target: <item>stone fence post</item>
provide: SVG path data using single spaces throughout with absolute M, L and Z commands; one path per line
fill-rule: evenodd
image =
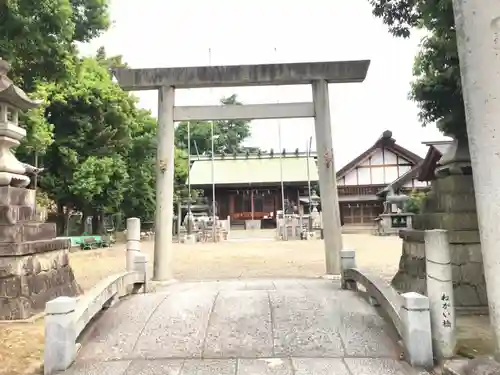
M 126 240 L 127 238 L 126 247 L 126 271 L 134 271 L 134 260 L 136 255 L 140 253 L 141 249 L 140 244 L 140 237 L 141 233 L 140 228 L 140 218 L 128 218 L 126 222 L 127 229 L 127 233 Z
M 429 309 L 429 299 L 425 296 L 414 292 L 410 292 L 400 295 L 403 299 L 400 314 L 403 325 L 403 333 L 402 337 L 406 351 L 405 355 L 408 362 L 414 367 L 432 368 L 434 364 L 433 361 L 433 355 L 430 316 Z
M 58 371 L 64 371 L 73 363 L 76 357 L 76 327 L 74 318 L 74 314 L 76 307 L 76 299 L 71 297 L 66 297 L 62 296 L 50 301 L 46 303 L 45 314 L 45 336 L 44 359 L 44 375 L 50 375 Z
M 357 285 L 356 281 L 346 279 L 344 272 L 346 269 L 356 268 L 356 259 L 355 250 L 350 249 L 348 250 L 341 250 L 340 254 L 341 264 L 341 285 L 342 289 L 357 290 Z
M 447 231 L 439 229 L 425 231 L 425 245 L 426 267 L 427 295 L 429 299 L 432 331 L 432 338 L 434 351 L 438 359 L 446 359 L 451 358 L 455 355 L 456 341 L 456 334 L 454 297 L 453 288 L 452 269 L 449 244 Z
M 142 273 L 144 277 L 143 282 L 144 283 L 143 290 L 145 294 L 147 291 L 147 281 L 148 279 L 147 274 L 148 258 L 147 254 L 139 253 L 135 255 L 134 260 L 134 269 L 133 269 L 135 272 Z

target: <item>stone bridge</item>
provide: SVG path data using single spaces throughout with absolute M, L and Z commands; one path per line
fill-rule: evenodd
M 122 300 L 104 312 L 86 329 L 81 338 L 82 346 L 75 363 L 63 374 L 68 375 L 91 375 L 95 374 L 122 375 L 263 374 L 295 375 L 318 374 L 357 375 L 422 374 L 400 359 L 402 355 L 395 328 L 380 316 L 378 311 L 356 292 L 341 289 L 339 281 L 320 279 L 289 279 L 267 280 L 244 280 L 177 283 L 151 293 L 133 295 Z

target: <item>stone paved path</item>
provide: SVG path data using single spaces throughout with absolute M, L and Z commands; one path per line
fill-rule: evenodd
M 321 279 L 279 279 L 275 280 L 244 280 L 213 282 L 179 283 L 166 288 L 161 292 L 132 296 L 114 306 L 102 315 L 86 334 L 78 359 L 66 375 L 192 375 L 196 374 L 233 375 L 275 374 L 282 375 L 334 374 L 341 375 L 409 375 L 417 373 L 406 364 L 399 361 L 399 351 L 390 333 L 390 328 L 371 306 L 355 293 L 339 289 L 338 283 Z

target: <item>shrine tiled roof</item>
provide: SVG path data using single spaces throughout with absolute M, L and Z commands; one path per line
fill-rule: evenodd
M 267 185 L 281 182 L 281 169 L 280 165 L 282 162 L 283 178 L 283 183 L 296 183 L 303 182 L 307 183 L 308 179 L 307 165 L 309 164 L 309 173 L 310 181 L 314 182 L 318 181 L 318 171 L 315 158 L 312 157 L 288 155 L 281 158 L 279 156 L 258 158 L 254 157 L 246 158 L 228 158 L 214 160 L 214 181 L 216 185 Z M 192 165 L 190 173 L 190 181 L 192 186 L 208 186 L 212 184 L 212 160 L 195 160 Z

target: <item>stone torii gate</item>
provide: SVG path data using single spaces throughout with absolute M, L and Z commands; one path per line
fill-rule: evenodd
M 332 135 L 328 88 L 328 83 L 348 83 L 364 81 L 370 64 L 369 60 L 353 61 L 255 65 L 136 69 L 120 68 L 112 70 L 122 89 L 134 91 L 143 90 L 158 90 L 158 136 L 156 197 L 157 203 L 155 222 L 156 232 L 154 254 L 154 280 L 166 281 L 172 278 L 172 226 L 173 204 L 174 161 L 174 122 L 179 121 L 244 119 L 269 119 L 314 117 L 319 169 L 319 178 L 323 216 L 326 274 L 340 274 L 339 258 L 342 242 L 335 169 L 333 154 Z M 313 102 L 303 103 L 284 103 L 247 105 L 205 106 L 175 106 L 175 89 L 274 85 L 299 85 L 312 84 Z

